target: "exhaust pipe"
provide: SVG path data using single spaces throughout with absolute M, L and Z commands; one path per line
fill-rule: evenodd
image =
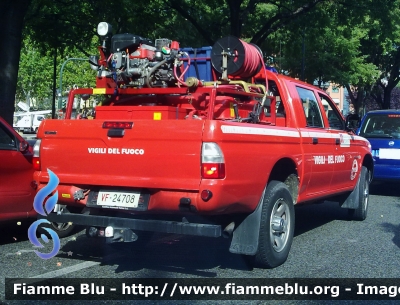
M 233 232 L 235 228 L 235 224 L 236 223 L 232 222 L 230 224 L 226 226 L 222 233 L 222 236 L 225 238 L 229 238 L 231 237 Z
M 97 237 L 99 233 L 99 232 L 98 228 L 94 227 L 87 227 L 86 230 L 86 236 L 89 237 Z

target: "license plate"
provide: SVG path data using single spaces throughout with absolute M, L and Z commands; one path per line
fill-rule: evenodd
M 97 203 L 98 205 L 118 207 L 133 208 L 137 208 L 138 206 L 140 194 L 139 192 L 123 192 L 103 191 L 99 191 L 97 199 Z
M 382 159 L 389 159 L 400 160 L 400 149 L 380 149 L 379 152 L 379 158 Z

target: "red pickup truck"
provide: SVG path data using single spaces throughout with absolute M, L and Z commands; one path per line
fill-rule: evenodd
M 40 189 L 48 183 L 48 168 L 61 180 L 58 186 L 59 203 L 68 206 L 62 213 L 51 213 L 49 221 L 66 222 L 87 226 L 87 236 L 104 237 L 108 243 L 136 241 L 145 241 L 154 232 L 231 238 L 230 252 L 253 257 L 259 266 L 273 268 L 285 262 L 292 244 L 295 217 L 294 205 L 326 201 L 336 201 L 356 219 L 363 220 L 367 215 L 369 187 L 373 172 L 373 162 L 368 141 L 349 130 L 339 110 L 327 93 L 309 84 L 266 70 L 257 48 L 233 37 L 223 38 L 210 49 L 201 48 L 196 57 L 196 51 L 182 51 L 174 41 L 156 41 L 154 46 L 139 36 L 124 34 L 112 36 L 110 48 L 100 47 L 101 57 L 92 61 L 98 73 L 96 88 L 76 89 L 70 93 L 64 120 L 45 120 L 39 128 L 34 157 L 36 169 L 34 177 Z M 105 95 L 102 104 L 95 107 L 94 119 L 71 119 L 73 100 L 78 97 Z

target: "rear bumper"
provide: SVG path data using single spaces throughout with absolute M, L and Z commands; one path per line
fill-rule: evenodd
M 241 182 L 240 180 L 227 181 L 223 180 L 218 181 L 211 179 L 208 181 L 203 180 L 203 182 L 197 190 L 173 189 L 166 188 L 162 189 L 131 187 L 102 187 L 94 185 L 81 185 L 77 186 L 68 184 L 59 184 L 57 187 L 59 204 L 82 208 L 88 207 L 93 208 L 102 208 L 89 200 L 89 192 L 95 192 L 104 189 L 118 191 L 138 191 L 149 196 L 149 200 L 146 209 L 137 210 L 135 211 L 158 213 L 178 213 L 184 211 L 189 211 L 193 213 L 208 215 L 220 215 L 238 213 L 243 213 L 248 214 L 254 211 L 260 198 L 262 191 L 262 184 L 250 183 L 250 181 Z M 211 200 L 202 200 L 200 194 L 202 190 L 208 190 L 212 193 Z M 38 184 L 38 190 L 42 189 L 48 184 L 41 182 L 35 175 L 35 180 Z M 183 205 L 182 201 L 188 203 Z
M 374 181 L 381 180 L 392 180 L 394 181 L 399 180 L 400 182 L 400 166 L 390 165 L 375 164 L 374 169 L 374 175 L 373 179 Z
M 66 222 L 71 222 L 76 225 L 80 225 L 98 227 L 104 227 L 111 226 L 117 228 L 128 228 L 134 230 L 176 234 L 200 236 L 213 237 L 218 237 L 222 236 L 222 230 L 220 225 L 194 223 L 173 221 L 159 220 L 149 220 L 102 216 L 81 214 L 73 214 L 69 213 L 61 214 L 52 213 L 45 217 L 41 216 L 38 218 L 44 218 L 52 222 L 57 222 L 61 223 Z

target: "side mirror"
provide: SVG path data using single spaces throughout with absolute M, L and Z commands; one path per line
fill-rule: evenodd
M 345 125 L 346 126 L 346 130 L 355 132 L 359 127 L 360 125 L 360 116 L 357 114 L 349 114 L 348 116 L 347 114 Z

